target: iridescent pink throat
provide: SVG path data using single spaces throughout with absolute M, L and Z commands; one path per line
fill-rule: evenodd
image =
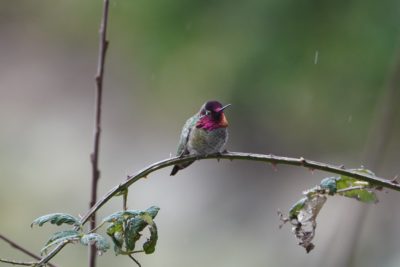
M 210 117 L 206 116 L 204 116 L 196 123 L 196 127 L 199 128 L 206 129 L 204 130 L 211 131 L 215 129 L 221 128 L 225 127 L 221 125 L 217 122 L 213 121 Z

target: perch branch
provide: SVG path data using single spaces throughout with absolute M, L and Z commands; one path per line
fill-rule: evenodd
M 376 186 L 392 189 L 400 192 L 400 184 L 393 180 L 389 180 L 365 173 L 358 172 L 351 169 L 346 169 L 342 166 L 337 166 L 325 163 L 310 160 L 302 158 L 295 158 L 271 155 L 237 152 L 227 152 L 220 154 L 215 154 L 203 156 L 191 156 L 169 158 L 152 164 L 134 174 L 128 176 L 128 179 L 114 187 L 109 191 L 81 218 L 80 222 L 83 224 L 87 222 L 97 210 L 101 208 L 105 204 L 114 196 L 121 192 L 140 179 L 146 177 L 150 174 L 158 170 L 177 164 L 195 160 L 210 159 L 218 159 L 241 160 L 258 161 L 272 164 L 274 166 L 278 164 L 298 166 L 306 168 L 310 170 L 319 170 L 340 175 L 344 175 L 368 182 Z M 48 255 L 39 262 L 38 266 L 41 266 L 46 263 L 62 249 L 65 244 L 62 244 L 58 246 Z
M 394 181 L 355 171 L 351 169 L 346 169 L 341 166 L 337 166 L 325 163 L 305 159 L 301 157 L 299 158 L 294 158 L 271 155 L 249 153 L 237 152 L 226 152 L 226 153 L 203 156 L 194 156 L 176 157 L 164 160 L 154 163 L 134 174 L 129 176 L 127 180 L 114 187 L 107 193 L 82 217 L 81 222 L 86 223 L 92 214 L 96 212 L 100 208 L 111 198 L 140 179 L 146 177 L 151 173 L 160 169 L 177 164 L 195 160 L 208 159 L 219 159 L 240 160 L 259 161 L 273 164 L 274 166 L 278 164 L 298 166 L 313 170 L 319 170 L 340 175 L 344 175 L 368 182 L 374 185 L 392 189 L 400 192 L 400 185 Z
M 97 71 L 95 79 L 96 85 L 95 116 L 95 123 L 94 144 L 93 151 L 91 155 L 92 171 L 91 197 L 90 204 L 90 208 L 94 206 L 97 200 L 97 191 L 98 183 L 100 176 L 100 172 L 98 166 L 99 152 L 99 148 L 101 128 L 101 110 L 102 98 L 103 86 L 104 72 L 105 58 L 109 42 L 108 43 L 107 36 L 108 11 L 109 9 L 109 0 L 103 0 L 103 11 L 99 34 L 100 35 L 99 46 L 98 62 Z M 89 267 L 95 267 L 96 255 L 96 249 L 94 244 L 89 246 Z M 96 227 L 96 217 L 94 212 L 91 217 L 90 225 L 89 229 L 91 230 Z

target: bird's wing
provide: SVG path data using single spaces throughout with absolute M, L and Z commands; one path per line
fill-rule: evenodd
M 180 140 L 178 146 L 177 152 L 177 156 L 181 156 L 189 153 L 187 150 L 187 145 L 191 131 L 195 125 L 198 119 L 198 115 L 194 115 L 186 121 L 185 125 L 184 125 L 181 133 Z

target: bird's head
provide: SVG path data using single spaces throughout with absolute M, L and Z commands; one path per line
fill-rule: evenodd
M 202 128 L 206 130 L 211 130 L 219 128 L 224 128 L 228 127 L 228 122 L 224 113 L 224 110 L 232 104 L 228 104 L 224 106 L 219 102 L 217 101 L 206 101 L 208 102 L 204 103 L 199 112 L 200 118 L 196 125 L 197 128 Z

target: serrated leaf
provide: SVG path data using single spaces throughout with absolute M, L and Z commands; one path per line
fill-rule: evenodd
M 372 191 L 367 189 L 353 189 L 355 190 L 351 190 L 341 193 L 340 194 L 347 197 L 354 198 L 362 202 L 367 203 L 377 203 L 378 201 L 378 199 L 375 193 L 375 192 Z
M 130 254 L 134 251 L 137 241 L 141 238 L 142 234 L 141 232 L 148 226 L 153 227 L 154 223 L 153 219 L 158 215 L 159 207 L 153 206 L 143 211 L 134 210 L 120 211 L 112 214 L 103 219 L 103 223 L 107 222 L 111 224 L 107 228 L 107 233 L 111 238 L 114 244 L 114 250 L 116 254 Z M 155 244 L 157 241 L 157 235 L 156 230 L 153 229 L 149 240 L 146 241 L 146 248 L 149 254 L 154 250 Z
M 64 213 L 52 213 L 54 214 L 50 214 L 42 216 L 36 219 L 32 222 L 31 227 L 34 225 L 42 226 L 44 224 L 50 221 L 51 224 L 61 225 L 62 224 L 66 224 L 78 226 L 80 227 L 81 225 L 79 219 L 71 215 Z
M 153 225 L 154 224 L 153 219 L 151 215 L 148 213 L 146 212 L 140 216 L 141 219 L 149 225 Z
M 153 206 L 149 208 L 146 211 L 146 213 L 150 214 L 150 215 L 152 218 L 153 219 L 156 217 L 160 209 L 160 208 L 156 206 Z
M 114 243 L 114 251 L 116 256 L 122 254 L 124 254 L 122 248 L 122 243 L 121 246 L 117 245 L 116 245 L 115 241 Z
M 90 245 L 95 244 L 97 250 L 100 254 L 107 251 L 110 247 L 110 246 L 107 240 L 102 236 L 96 233 L 88 233 L 90 234 L 83 235 L 81 239 L 80 240 L 82 244 L 87 246 Z
M 344 191 L 339 194 L 347 197 L 354 198 L 362 202 L 367 203 L 375 203 L 379 201 L 372 187 L 369 183 L 365 181 L 361 181 L 354 178 L 342 175 L 342 176 L 338 177 L 336 181 L 337 188 L 338 192 L 340 190 Z M 367 169 L 354 169 L 352 170 L 361 173 L 365 173 L 374 176 L 375 174 L 371 171 Z M 350 188 L 354 187 L 354 189 Z
M 119 224 L 114 224 L 110 225 L 107 229 L 107 234 L 109 235 L 113 242 L 114 246 L 114 252 L 117 254 L 115 255 L 121 254 L 122 248 L 124 241 L 123 231 L 123 227 L 122 223 L 117 223 Z
M 123 222 L 119 221 L 112 223 L 107 227 L 107 234 L 109 235 L 113 242 L 114 246 L 114 250 L 116 254 L 116 255 L 120 254 L 124 242 L 123 229 Z
M 104 218 L 102 222 L 104 223 L 107 222 L 114 222 L 120 220 L 125 220 L 134 217 L 139 216 L 144 211 L 132 210 L 125 210 L 127 211 L 122 211 L 116 212 Z
M 52 237 L 46 242 L 45 246 L 49 245 L 50 244 L 56 240 L 62 238 L 70 236 L 75 236 L 75 237 L 80 235 L 81 234 L 77 231 L 73 230 L 65 230 L 67 231 L 62 231 L 54 233 Z
M 138 217 L 130 219 L 126 224 L 125 235 L 125 244 L 128 251 L 133 251 L 135 247 L 135 243 L 139 240 L 141 236 L 140 232 L 147 226 L 147 224 L 142 218 Z
M 157 229 L 156 224 L 154 224 L 149 228 L 150 230 L 150 237 L 143 245 L 143 249 L 146 254 L 152 254 L 155 250 L 158 238 L 158 233 Z
M 49 248 L 55 245 L 65 242 L 71 242 L 80 240 L 81 234 L 75 231 L 61 231 L 63 232 L 58 232 L 53 235 L 47 242 L 45 246 L 41 249 L 41 253 L 42 255 L 47 253 L 48 248 Z
M 108 235 L 112 235 L 116 233 L 117 232 L 123 232 L 123 222 L 118 221 L 113 223 L 112 223 L 107 227 L 106 231 Z

